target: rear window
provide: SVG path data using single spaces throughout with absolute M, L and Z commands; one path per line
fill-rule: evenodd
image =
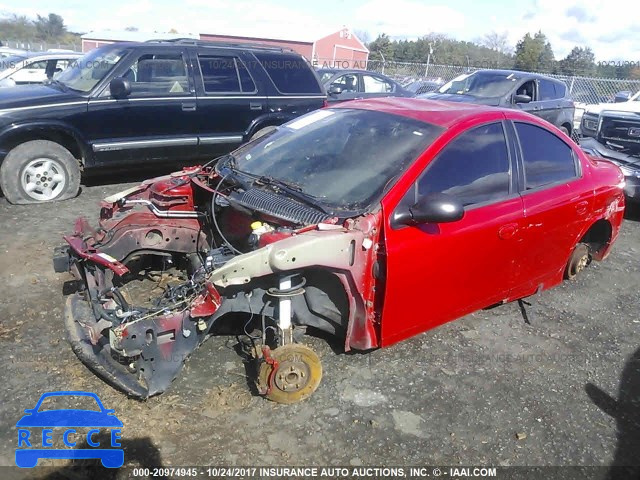
M 279 92 L 287 94 L 321 94 L 322 92 L 316 76 L 305 60 L 299 56 L 295 55 L 264 53 L 254 53 L 257 59 L 269 75 Z

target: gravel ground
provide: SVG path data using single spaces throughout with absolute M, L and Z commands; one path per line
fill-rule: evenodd
M 630 214 L 610 257 L 605 262 L 592 264 L 578 281 L 539 294 L 530 326 L 525 323 L 516 303 L 479 312 L 391 347 L 366 354 L 337 354 L 321 339 L 310 339 L 323 362 L 324 378 L 317 392 L 307 401 L 291 406 L 277 405 L 249 393 L 241 359 L 234 350 L 235 337 L 212 337 L 191 359 L 167 393 L 144 402 L 129 399 L 98 379 L 75 357 L 66 341 L 62 318 L 64 302 L 62 287 L 69 275 L 53 273 L 51 251 L 72 228 L 75 217 L 85 215 L 93 221 L 97 218 L 99 199 L 133 185 L 132 179 L 114 178 L 111 184 L 86 186 L 78 198 L 56 204 L 14 207 L 0 197 L 0 283 L 3 297 L 0 303 L 0 357 L 2 364 L 0 399 L 0 465 L 13 465 L 17 434 L 15 423 L 27 408 L 31 408 L 43 392 L 57 390 L 84 390 L 96 392 L 124 423 L 123 438 L 126 465 L 205 465 L 458 465 L 531 466 L 640 464 L 640 377 L 638 339 L 640 228 L 637 212 Z M 63 469 L 65 460 L 49 463 Z

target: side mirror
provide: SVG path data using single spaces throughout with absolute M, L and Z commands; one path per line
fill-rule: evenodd
M 120 77 L 112 79 L 109 86 L 111 95 L 116 99 L 120 99 L 125 98 L 131 94 L 131 85 L 129 80 Z
M 514 101 L 516 104 L 521 103 L 530 103 L 532 99 L 529 95 L 522 94 L 518 94 L 514 96 Z
M 394 214 L 392 221 L 395 225 L 417 225 L 427 223 L 445 223 L 457 221 L 463 218 L 464 214 L 464 207 L 461 202 L 454 197 L 441 193 L 432 193 L 422 196 L 417 203 L 411 207 L 397 210 Z
M 614 103 L 620 103 L 629 101 L 632 95 L 632 92 L 628 91 L 622 91 L 617 93 L 616 93 L 614 97 Z
M 342 87 L 341 87 L 337 85 L 330 85 L 328 93 L 332 95 L 338 95 L 342 93 Z

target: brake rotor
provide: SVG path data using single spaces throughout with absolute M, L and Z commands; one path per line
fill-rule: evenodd
M 581 243 L 576 246 L 568 262 L 565 272 L 565 277 L 570 280 L 575 279 L 580 272 L 588 265 L 589 261 L 589 249 L 587 245 Z
M 322 367 L 319 358 L 311 348 L 301 344 L 287 344 L 269 352 L 270 359 L 261 364 L 258 376 L 259 385 L 266 386 L 266 398 L 277 403 L 288 404 L 296 403 L 310 396 L 317 388 L 322 377 Z

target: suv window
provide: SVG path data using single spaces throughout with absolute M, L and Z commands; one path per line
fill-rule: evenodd
M 302 57 L 291 54 L 279 54 L 258 52 L 254 52 L 255 57 L 267 72 L 276 87 L 281 93 L 290 94 L 297 94 L 301 93 L 310 94 L 321 94 L 322 92 L 317 77 L 310 66 Z
M 554 83 L 540 78 L 539 83 L 539 96 L 541 101 L 550 100 L 557 98 L 557 96 Z
M 571 147 L 555 135 L 540 127 L 528 123 L 515 122 L 515 126 L 519 139 L 523 156 L 525 180 L 525 189 L 531 189 L 550 184 L 570 180 L 578 176 L 575 156 Z
M 465 205 L 501 200 L 510 194 L 510 164 L 504 131 L 501 123 L 493 123 L 475 128 L 460 135 L 447 145 L 429 165 L 418 181 L 418 195 L 439 192 L 456 196 Z
M 123 76 L 131 81 L 132 96 L 156 96 L 179 95 L 189 94 L 189 83 L 187 75 L 187 68 L 182 54 L 143 54 L 135 61 Z
M 393 86 L 388 82 L 380 78 L 364 74 L 366 75 L 362 75 L 365 93 L 389 93 L 393 91 Z
M 244 93 L 256 91 L 256 86 L 245 65 L 239 58 L 230 56 L 198 56 L 198 59 L 204 84 L 204 90 L 208 93 L 231 92 L 239 92 Z

